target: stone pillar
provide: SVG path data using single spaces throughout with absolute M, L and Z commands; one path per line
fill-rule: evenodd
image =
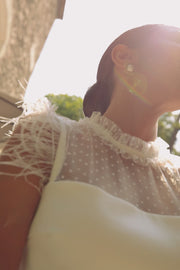
M 66 0 L 50 0 L 46 1 L 42 0 L 0 0 L 0 116 L 9 117 L 14 117 L 20 114 L 21 111 L 15 106 L 15 102 L 22 99 L 28 81 L 34 66 L 53 23 L 58 13 L 60 18 L 62 17 Z M 3 139 L 2 131 L 0 129 L 0 143 Z
M 60 7 L 59 6 L 59 1 L 55 0 L 50 0 L 46 1 L 42 0 L 0 0 L 0 13 L 4 15 L 0 19 L 0 36 L 1 40 L 0 45 L 0 93 L 2 92 L 9 96 L 19 99 L 23 95 L 24 91 L 17 81 L 19 81 L 25 86 L 29 78 L 35 63 L 38 57 L 51 26 L 58 13 L 57 9 L 61 8 L 65 1 L 60 0 Z

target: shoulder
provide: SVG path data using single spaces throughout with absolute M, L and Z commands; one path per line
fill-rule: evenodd
M 14 124 L 13 130 L 9 132 L 10 136 L 4 148 L 1 156 L 6 157 L 6 160 L 0 159 L 0 165 L 6 163 L 6 165 L 15 167 L 20 168 L 18 176 L 28 177 L 29 174 L 36 176 L 40 179 L 43 184 L 47 183 L 55 158 L 59 140 L 61 136 L 63 127 L 66 127 L 66 130 L 71 128 L 76 125 L 76 121 L 71 120 L 57 114 L 56 115 L 55 108 L 50 103 L 47 99 L 42 99 L 32 104 L 27 104 L 23 103 L 23 111 L 22 115 L 17 118 L 11 119 L 4 119 L 5 122 Z M 67 135 L 70 133 L 67 131 Z

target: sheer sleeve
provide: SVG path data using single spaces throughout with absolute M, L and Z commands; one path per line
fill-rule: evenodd
M 0 161 L 1 165 L 9 165 L 15 167 L 21 168 L 20 173 L 10 173 L 8 172 L 4 173 L 0 172 L 0 175 L 4 174 L 8 175 L 12 175 L 16 178 L 23 175 L 25 180 L 28 181 L 28 175 L 35 175 L 39 177 L 40 181 L 38 188 L 38 190 L 41 190 L 42 186 L 47 183 L 50 175 L 55 156 L 59 138 L 61 129 L 60 121 L 60 117 L 55 113 L 55 107 L 51 105 L 49 101 L 45 98 L 42 99 L 33 104 L 23 104 L 23 112 L 21 116 L 17 118 L 13 119 L 9 119 L 1 118 L 5 123 L 5 125 L 12 123 L 14 124 L 13 129 L 8 135 L 10 137 L 7 143 L 2 152 Z M 32 185 L 32 183 L 28 183 Z

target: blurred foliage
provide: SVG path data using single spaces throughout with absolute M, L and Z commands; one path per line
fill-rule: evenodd
M 176 115 L 170 112 L 168 112 L 161 116 L 159 120 L 158 132 L 158 136 L 165 140 L 169 145 L 169 148 L 172 154 L 180 155 L 180 151 L 179 153 L 174 147 L 176 140 L 178 131 L 180 131 L 180 114 Z
M 70 96 L 66 94 L 55 95 L 53 94 L 49 94 L 46 96 L 49 100 L 49 101 L 57 107 L 56 113 L 63 116 L 67 117 L 73 120 L 79 120 L 79 119 L 84 117 L 83 111 L 82 106 L 83 108 L 83 101 L 81 97 L 74 96 Z
M 83 101 L 81 97 L 74 96 L 70 96 L 66 94 L 55 95 L 53 94 L 49 94 L 46 96 L 50 101 L 50 102 L 56 106 L 57 108 L 56 112 L 60 115 L 67 117 L 74 120 L 79 120 L 79 119 L 84 117 L 83 111 L 82 106 L 83 108 Z M 168 112 L 170 113 L 166 113 L 160 117 L 159 121 L 158 132 L 158 136 L 165 140 L 169 145 L 170 150 L 173 154 L 180 155 L 180 152 L 176 152 L 178 151 L 174 148 L 178 131 L 180 131 L 180 113 L 179 115 L 175 114 Z

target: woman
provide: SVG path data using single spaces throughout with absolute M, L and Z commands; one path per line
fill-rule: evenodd
M 127 269 L 178 269 L 180 265 L 179 253 L 180 243 L 180 161 L 168 152 L 166 143 L 156 138 L 158 117 L 165 112 L 180 109 L 180 65 L 180 32 L 178 28 L 161 25 L 146 25 L 128 31 L 115 40 L 107 49 L 100 62 L 97 75 L 97 81 L 88 91 L 84 99 L 84 112 L 87 117 L 78 122 L 72 121 L 56 115 L 47 101 L 42 101 L 30 108 L 30 113 L 26 112 L 18 120 L 13 134 L 3 152 L 1 159 L 1 179 L 0 183 L 1 213 L 1 265 L 4 270 L 18 269 L 24 247 L 28 238 L 22 266 L 23 269 L 79 269 Z M 42 188 L 43 194 L 39 204 Z

